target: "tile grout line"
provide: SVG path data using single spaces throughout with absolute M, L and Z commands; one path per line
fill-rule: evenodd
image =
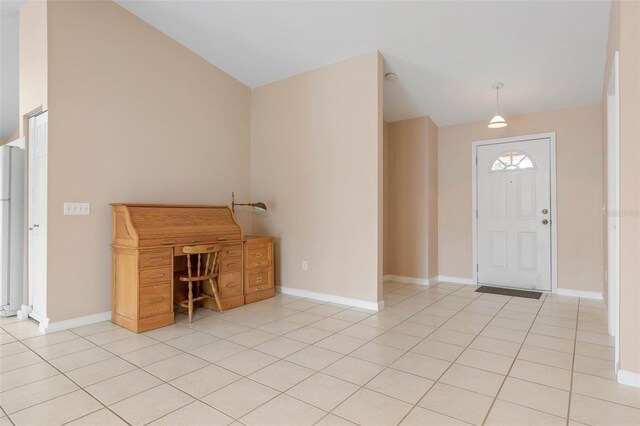
M 53 398 L 48 399 L 44 401 L 41 401 L 36 404 L 24 408 L 15 412 L 14 414 L 36 406 L 53 400 L 60 397 L 67 395 L 76 391 L 77 390 L 81 390 L 91 398 L 100 404 L 104 408 L 109 409 L 108 407 L 88 392 L 85 388 L 81 386 L 69 377 L 62 371 L 54 365 L 50 363 L 39 354 L 30 348 L 29 347 L 29 351 L 33 352 L 37 356 L 41 358 L 43 362 L 47 363 L 49 365 L 57 371 L 63 376 L 72 382 L 78 389 L 59 395 Z M 101 408 L 86 414 L 87 415 L 92 414 L 103 409 Z M 8 413 L 7 412 L 7 416 L 13 424 L 15 424 Z M 36 381 L 22 386 L 31 385 L 39 381 Z M 112 413 L 115 415 L 120 418 L 116 413 Z M 78 418 L 70 420 L 71 421 L 78 420 L 76 419 Z M 23 344 L 26 348 L 27 346 Z M 55 377 L 54 375 L 50 377 Z
M 281 394 L 277 396 L 276 396 L 268 401 L 267 401 L 263 403 L 246 413 L 241 416 L 240 418 L 242 418 L 246 416 L 252 412 L 263 406 L 274 399 L 284 394 L 288 396 L 298 400 L 306 404 L 308 404 L 314 407 L 316 406 L 313 405 L 308 403 L 308 402 L 301 400 L 300 399 L 287 394 L 288 391 L 299 384 L 308 379 L 309 378 L 305 378 L 305 379 L 297 383 L 289 388 L 285 391 L 281 391 L 277 390 Z M 354 384 L 359 387 L 358 388 L 346 398 L 342 401 L 335 407 L 332 410 L 328 411 L 324 410 L 319 407 L 315 407 L 322 410 L 326 412 L 326 414 L 320 419 L 318 421 L 330 414 L 334 415 L 341 418 L 344 418 L 332 412 L 336 409 L 336 408 L 349 398 L 354 394 L 362 389 L 363 389 L 367 382 L 363 385 L 359 385 L 351 382 L 347 382 L 350 383 Z M 352 351 L 332 363 L 325 367 L 321 370 L 316 372 L 312 376 L 316 374 L 320 373 L 325 369 L 332 365 L 336 363 L 340 360 L 346 357 L 351 353 L 358 349 L 359 348 L 357 348 Z M 437 300 L 438 301 L 444 299 L 448 294 Z M 361 322 L 367 320 L 365 319 L 364 319 L 355 324 L 359 324 Z M 332 335 L 338 334 L 340 332 L 334 332 Z M 378 393 L 385 396 L 388 396 L 375 391 L 372 391 Z M 327 336 L 325 339 L 327 339 L 331 337 L 332 336 Z M 249 380 L 253 380 L 248 377 L 245 377 Z M 366 343 L 370 343 L 372 339 L 368 341 Z M 311 344 L 306 347 L 311 346 L 315 344 Z M 272 388 L 270 386 L 266 385 L 264 385 L 270 388 Z M 427 307 L 431 305 L 427 305 L 423 310 Z M 265 384 L 258 382 L 259 383 L 263 385 Z M 300 351 L 297 351 L 293 353 L 296 353 Z M 321 341 L 324 340 L 324 339 L 319 340 Z M 380 364 L 374 363 L 375 364 L 379 365 Z M 334 376 L 329 375 L 329 376 L 334 377 Z M 407 402 L 403 401 L 401 401 L 405 403 Z M 389 330 L 385 330 L 385 332 L 387 331 Z M 377 375 L 373 377 L 377 377 Z M 370 317 L 373 316 L 372 314 Z M 289 356 L 293 354 L 288 355 Z M 307 325 L 310 326 L 312 325 Z M 327 373 L 322 373 L 325 374 Z
M 465 286 L 456 286 L 455 290 L 450 291 L 443 296 L 433 301 L 418 311 L 408 317 L 400 316 L 400 323 L 390 328 L 386 329 L 378 329 L 382 331 L 381 335 L 392 331 L 397 326 L 409 320 L 413 317 L 424 311 L 429 307 L 434 304 L 435 304 L 444 300 L 449 296 L 454 296 Z M 450 317 L 446 317 L 446 321 L 439 326 L 432 330 L 428 335 L 424 337 L 411 335 L 409 334 L 406 336 L 419 337 L 422 339 L 415 344 L 415 345 L 408 349 L 400 348 L 393 346 L 388 345 L 384 343 L 376 343 L 386 347 L 393 348 L 404 351 L 403 355 L 408 353 L 416 346 L 427 339 L 427 337 L 433 333 L 437 330 L 441 328 L 448 322 L 453 319 L 457 315 L 466 307 L 471 304 L 480 298 L 476 297 L 468 303 L 462 307 L 458 308 L 455 314 Z M 474 339 L 464 348 L 465 350 L 470 347 L 470 346 L 485 328 L 492 324 L 491 323 L 497 316 L 501 310 L 505 309 L 509 309 L 508 305 L 512 298 L 503 304 L 503 305 L 491 318 L 491 320 L 486 323 L 480 332 L 474 334 L 463 331 L 462 332 L 454 329 L 451 329 L 452 332 L 456 332 L 465 334 L 474 335 Z M 318 343 L 333 336 L 339 335 L 341 330 L 336 331 L 330 331 L 331 335 L 312 343 L 303 342 L 306 346 L 297 351 L 292 352 L 294 353 L 289 354 L 284 357 L 275 357 L 279 360 L 290 362 L 294 364 L 299 365 L 293 361 L 286 360 L 286 358 L 296 353 L 306 349 L 312 346 L 316 347 L 321 348 L 320 346 L 316 346 Z M 134 364 L 127 360 L 123 359 L 121 355 L 125 355 L 128 353 L 133 352 L 139 349 L 132 351 L 125 352 L 120 355 L 117 355 L 109 350 L 100 345 L 96 344 L 85 337 L 88 336 L 101 333 L 100 332 L 91 334 L 87 334 L 86 336 L 81 336 L 74 332 L 77 336 L 86 340 L 98 347 L 110 353 L 115 355 L 117 357 L 122 359 L 126 362 L 135 366 L 135 368 L 146 372 L 156 377 L 154 374 L 147 372 L 144 368 Z M 301 313 L 306 311 L 299 311 L 295 313 L 286 316 L 272 317 L 267 316 L 269 315 L 264 315 L 260 312 L 254 312 L 248 311 L 247 315 L 253 315 L 264 316 L 272 320 L 272 321 L 265 323 L 260 326 L 263 326 L 275 322 L 283 320 L 286 321 L 287 317 Z M 175 337 L 174 339 L 162 340 L 149 336 L 146 336 L 157 342 L 157 344 L 161 343 L 166 345 L 172 347 L 181 353 L 191 355 L 196 356 L 178 347 L 173 346 L 165 342 L 172 340 L 177 339 L 184 336 Z M 296 323 L 296 324 L 301 326 L 297 329 L 303 328 L 308 326 L 311 327 L 317 322 L 321 321 L 325 319 L 334 317 L 334 316 L 351 309 L 343 309 L 339 312 L 337 312 L 332 315 L 321 315 L 325 317 L 318 320 L 308 324 L 303 325 Z M 345 354 L 341 352 L 337 352 L 330 349 L 322 348 L 323 349 L 328 350 L 342 356 L 333 362 L 337 362 L 345 357 L 350 355 L 350 354 L 355 351 L 359 349 L 357 348 Z M 288 390 L 296 386 L 300 383 L 308 379 L 306 378 L 294 385 L 285 391 L 281 391 L 274 389 L 278 394 L 278 396 L 285 394 L 290 397 L 295 399 L 299 399 L 287 394 Z M 204 333 L 209 334 L 202 330 L 192 329 L 183 325 L 179 323 L 175 325 L 183 328 L 190 330 L 194 333 Z M 424 291 L 417 292 L 412 295 L 408 297 L 398 301 L 396 304 L 402 303 L 403 301 L 412 299 L 410 298 L 416 296 L 419 294 L 429 290 L 428 286 Z M 368 316 L 356 322 L 346 321 L 351 324 L 347 328 L 360 323 L 371 317 L 371 315 L 367 315 Z M 540 311 L 549 300 L 545 300 L 542 305 L 538 309 L 538 314 L 534 318 L 530 327 L 531 328 L 535 324 L 535 320 L 540 312 Z M 392 396 L 381 393 L 371 389 L 368 389 L 373 392 L 378 393 L 387 397 L 406 403 L 406 401 L 396 398 Z M 239 334 L 245 331 L 260 330 L 258 326 L 252 325 L 247 328 L 248 329 L 235 334 Z M 314 372 L 308 377 L 312 377 L 320 373 L 326 374 L 321 370 L 317 370 L 314 368 L 310 368 Z M 260 351 L 254 347 L 247 347 L 243 345 L 239 345 L 244 347 L 243 352 L 249 350 L 253 350 Z M 270 333 L 275 335 L 274 339 L 279 337 L 288 338 L 286 334 Z M 29 347 L 25 346 L 22 340 L 17 340 L 17 342 L 24 346 L 28 350 L 35 353 L 35 351 Z M 363 388 L 372 380 L 374 380 L 377 375 L 366 383 L 358 388 L 354 393 Z M 371 339 L 367 340 L 362 339 L 365 343 L 362 345 L 373 342 L 377 337 L 377 336 Z M 207 360 L 203 360 L 210 365 L 216 365 L 216 367 L 226 369 L 223 367 L 218 365 Z M 316 308 L 326 304 L 318 304 L 315 306 L 307 308 L 307 311 L 312 310 Z M 388 369 L 392 369 L 397 370 L 389 365 L 380 365 L 385 368 L 382 370 L 385 371 Z M 542 334 L 540 335 L 555 338 L 563 339 L 565 338 L 549 335 Z M 235 356 L 237 354 L 233 354 L 228 357 L 223 358 L 215 362 L 219 362 L 231 357 Z M 222 337 L 215 336 L 216 338 L 233 343 L 235 342 L 230 341 L 225 338 L 220 338 Z M 224 320 L 230 324 L 241 325 L 230 320 Z M 114 343 L 118 341 L 127 339 L 129 337 L 124 337 L 126 338 L 116 340 L 112 342 L 106 343 L 107 344 Z M 574 360 L 576 355 L 575 352 L 575 346 L 577 343 L 577 338 L 574 341 Z M 193 372 L 189 372 L 177 377 L 171 380 L 175 380 L 178 378 Z M 555 327 L 564 328 L 556 325 L 545 324 L 551 327 Z M 166 383 L 173 387 L 170 383 L 162 379 L 159 379 L 164 383 Z M 208 315 L 202 317 L 201 320 L 203 319 L 212 318 Z M 466 322 L 473 323 L 473 321 L 468 321 L 465 319 L 460 321 Z M 552 315 L 545 315 L 554 318 L 563 318 L 561 317 L 555 317 Z M 414 374 L 405 372 L 405 373 L 410 374 L 417 377 L 421 377 L 423 376 L 418 376 Z M 249 380 L 248 376 L 240 375 L 240 376 Z M 255 410 L 260 407 L 268 402 L 268 401 L 263 404 L 253 409 Z M 406 334 L 399 331 L 394 332 L 404 335 Z M 194 402 L 196 400 L 200 401 L 202 398 L 194 398 Z M 388 318 L 398 319 L 398 317 L 391 316 Z M 326 414 L 322 417 L 324 418 L 330 413 L 325 412 Z M 161 418 L 171 413 L 167 413 L 160 417 Z M 272 304 L 276 307 L 280 307 L 278 304 Z M 451 363 L 453 364 L 457 360 L 459 356 Z M 212 392 L 202 397 L 203 398 L 209 395 L 214 392 Z M 520 350 L 524 344 L 520 343 Z M 439 296 L 441 294 L 435 293 L 432 294 Z M 323 411 L 325 410 L 320 407 L 316 407 Z M 429 325 L 424 324 L 416 323 L 425 326 Z M 47 360 L 43 360 L 49 364 L 51 364 Z M 566 306 L 572 306 L 574 305 L 566 304 Z M 19 368 L 25 368 L 29 366 L 24 366 Z M 309 404 L 305 401 L 299 400 L 307 404 Z M 430 288 L 437 288 L 437 285 Z M 345 399 L 349 399 L 352 394 Z M 417 403 L 412 405 L 417 407 Z M 576 332 L 577 334 L 578 327 L 576 327 Z M 106 360 L 102 360 L 102 361 L 95 362 L 97 363 L 101 362 Z M 437 383 L 439 379 L 438 379 L 433 384 Z M 590 322 L 596 323 L 594 320 Z M 344 336 L 350 337 L 352 336 L 345 335 Z M 86 366 L 96 364 L 93 363 Z M 304 364 L 303 367 L 308 368 Z M 91 414 L 91 413 L 84 415 L 86 416 Z M 156 362 L 163 362 L 161 360 Z M 478 369 L 481 370 L 486 371 L 488 370 Z M 236 375 L 238 373 L 232 372 Z M 266 385 L 267 387 L 271 388 L 270 386 Z M 528 335 L 531 330 L 526 334 Z M 339 319 L 338 317 L 333 319 Z M 601 334 L 600 332 L 595 334 Z M 58 343 L 64 343 L 63 341 Z M 36 355 L 40 356 L 36 352 Z M 249 412 L 243 415 L 247 415 Z M 549 349 L 550 350 L 554 351 L 553 349 Z M 329 367 L 327 366 L 322 369 Z M 183 408 L 184 406 L 177 409 Z M 448 328 L 444 330 L 449 330 Z M 519 331 L 518 329 L 514 331 Z M 23 340 L 28 340 L 28 338 Z M 564 340 L 569 340 L 568 338 Z M 144 350 L 144 348 L 139 348 Z M 169 357 L 165 359 L 172 358 Z M 266 366 L 262 368 L 269 367 Z M 63 372 L 62 374 L 66 376 Z M 126 374 L 125 372 L 121 374 Z M 584 374 L 589 374 L 588 372 Z M 599 375 L 595 377 L 600 377 Z M 331 413 L 333 415 L 337 415 L 332 413 Z M 236 335 L 234 334 L 229 336 Z M 192 404 L 193 402 L 188 403 Z M 545 348 L 543 349 L 547 349 L 549 348 Z M 154 363 L 148 364 L 150 365 Z M 56 368 L 58 372 L 59 370 Z M 310 404 L 312 406 L 314 404 Z M 525 312 L 527 311 L 522 311 Z M 377 327 L 372 327 L 375 328 Z M 264 331 L 267 332 L 269 331 Z M 205 345 L 200 345 L 203 346 Z M 599 345 L 602 346 L 604 345 Z M 563 351 L 558 351 L 561 352 Z M 178 355 L 173 355 L 176 356 Z M 517 354 L 516 357 L 517 359 Z M 541 364 L 544 365 L 546 364 Z M 78 367 L 81 368 L 83 367 Z M 69 370 L 72 371 L 74 370 Z M 116 377 L 118 376 L 113 376 Z M 104 379 L 107 380 L 109 379 Z M 237 379 L 240 380 L 242 379 Z M 236 382 L 231 382 L 234 383 Z M 214 391 L 215 392 L 218 390 Z M 622 404 L 617 404 L 620 405 Z M 526 407 L 529 408 L 531 407 Z M 538 411 L 540 410 L 535 410 Z M 234 416 L 229 416 L 232 417 Z
M 330 411 L 327 413 L 342 418 L 344 418 L 334 413 L 335 409 L 336 409 L 352 396 L 361 390 L 365 389 L 374 393 L 382 395 L 412 406 L 402 418 L 399 423 L 401 423 L 408 414 L 412 412 L 419 402 L 433 386 L 438 380 L 433 381 L 433 383 L 418 400 L 417 404 L 412 404 L 398 398 L 377 391 L 373 389 L 366 388 L 367 383 L 368 384 L 389 368 L 399 371 L 403 371 L 401 370 L 395 369 L 389 365 L 384 365 L 369 361 L 358 358 L 357 359 L 368 362 L 384 367 L 385 368 L 362 385 L 358 385 L 359 387 L 352 393 L 348 397 L 344 399 Z M 440 298 L 427 305 L 422 309 L 410 316 L 402 320 L 401 323 L 396 325 L 399 325 L 422 312 L 432 305 L 443 300 L 447 297 L 458 291 L 460 288 L 452 291 Z M 444 323 L 437 327 L 426 336 L 410 348 L 400 357 L 398 359 L 408 353 L 414 348 L 422 342 L 427 339 L 427 337 L 435 332 L 447 322 L 445 321 Z M 468 304 L 459 309 L 462 309 L 472 303 L 478 298 L 473 298 Z M 424 377 L 416 375 L 412 373 L 402 372 L 420 378 L 425 379 Z M 395 326 L 389 329 L 386 329 L 381 335 L 393 329 Z M 427 292 L 429 290 L 428 288 L 416 294 Z M 377 336 L 367 342 L 370 343 L 379 336 Z M 344 357 L 353 352 L 360 348 L 356 348 Z M 437 284 L 432 288 L 437 288 L 439 284 Z M 386 347 L 392 347 L 386 345 L 380 344 Z M 392 365 L 397 359 L 391 363 Z M 393 349 L 399 349 L 398 347 Z M 453 419 L 453 417 L 447 416 Z M 398 334 L 403 334 L 402 332 Z M 344 419 L 350 421 L 352 420 Z
M 200 399 L 202 398 L 195 398 L 191 395 L 187 393 L 176 387 L 168 381 L 166 381 L 163 379 L 151 373 L 144 369 L 144 367 L 140 367 L 130 362 L 118 355 L 106 349 L 101 345 L 95 343 L 86 338 L 86 336 L 89 336 L 97 334 L 104 333 L 103 332 L 99 332 L 91 334 L 89 334 L 85 336 L 80 335 L 72 330 L 69 330 L 73 333 L 80 338 L 81 338 L 96 346 L 97 347 L 99 347 L 107 352 L 108 352 L 116 357 L 121 359 L 128 363 L 133 365 L 138 369 L 145 371 L 146 373 L 151 375 L 159 379 L 162 383 L 140 392 L 130 396 L 120 401 L 115 402 L 114 404 L 118 403 L 147 391 L 158 387 L 162 385 L 163 384 L 167 384 L 173 387 L 180 392 L 184 393 L 190 397 L 194 398 L 194 401 L 199 401 L 205 403 Z M 25 345 L 20 341 L 20 343 L 24 345 L 29 351 L 33 352 L 45 362 L 50 365 L 59 372 L 70 380 L 79 387 L 92 398 L 96 400 L 101 404 L 104 406 L 102 407 L 109 409 L 109 411 L 113 412 L 117 417 L 121 418 L 121 417 L 111 410 L 111 409 L 96 398 L 85 390 L 84 387 L 79 386 L 77 383 L 70 378 L 64 373 L 56 367 L 52 365 L 38 354 L 30 348 Z M 184 407 L 185 406 L 182 406 L 171 412 L 167 413 L 156 419 L 152 420 L 153 421 L 158 420 L 158 419 L 170 414 L 173 412 L 178 410 Z M 198 356 L 196 356 L 180 349 L 181 348 L 174 348 L 179 351 L 183 354 L 187 354 L 196 357 Z M 200 358 L 201 359 L 206 362 L 210 365 L 215 365 L 220 368 L 225 368 L 220 366 L 216 364 L 204 359 Z M 157 341 L 159 343 L 166 344 L 165 341 L 162 341 L 156 338 L 149 336 L 145 336 Z M 102 360 L 94 363 L 88 364 L 85 366 L 80 367 L 77 369 L 82 368 L 99 363 L 104 361 L 106 360 Z M 192 373 L 193 371 L 186 373 L 171 380 L 173 380 L 179 378 Z M 112 343 L 129 338 L 130 337 L 126 337 L 124 338 L 115 340 L 112 342 L 106 343 L 108 344 Z M 241 332 L 237 333 L 238 334 L 242 333 L 242 332 L 251 330 L 252 329 L 257 329 L 254 327 L 249 327 L 249 330 L 245 330 Z M 273 389 L 281 394 L 285 393 L 279 390 L 269 387 Z M 234 354 L 220 360 L 218 361 L 221 361 L 235 355 L 236 354 Z M 207 396 L 212 393 L 216 392 L 218 390 L 216 390 L 202 397 L 203 398 Z M 60 357 L 56 357 L 59 358 L 69 355 L 73 355 L 74 353 L 64 355 Z M 47 400 L 34 405 L 35 406 L 48 401 L 50 400 Z M 95 384 L 108 380 L 112 378 L 109 378 L 102 381 L 93 384 Z M 214 336 L 220 339 L 227 341 L 226 340 L 225 338 L 219 338 L 218 336 Z M 86 416 L 94 413 L 95 411 L 84 415 Z M 239 379 L 235 381 L 229 384 L 229 385 L 236 382 L 237 381 L 242 379 Z M 315 306 L 307 309 L 313 309 L 318 306 Z M 230 370 L 226 370 L 231 372 L 235 374 L 238 374 Z M 253 348 L 249 348 L 245 347 L 245 350 L 251 349 Z M 243 378 L 249 378 L 246 376 L 240 376 Z M 280 319 L 275 319 L 274 321 L 270 321 L 273 322 L 277 321 Z M 305 348 L 311 345 L 307 345 L 306 347 L 299 350 L 301 350 L 305 349 Z M 233 324 L 237 324 L 230 321 L 227 321 Z M 25 409 L 33 407 L 33 406 L 29 406 L 31 407 L 23 408 Z M 74 352 L 77 353 L 82 352 L 84 351 L 77 351 L 79 352 Z M 320 306 L 324 304 L 322 304 L 318 304 L 319 307 Z M 183 328 L 189 329 L 187 326 Z M 178 355 L 174 355 L 174 357 L 179 355 L 181 354 L 176 354 Z M 159 360 L 161 361 L 157 361 L 157 362 L 161 362 L 164 360 Z M 74 421 L 78 419 L 74 419 L 70 421 Z M 183 327 L 183 326 L 177 324 L 178 326 Z M 121 374 L 122 375 L 126 374 L 129 372 Z M 297 313 L 303 312 L 305 311 L 300 311 Z M 89 349 L 86 350 L 88 350 L 95 349 L 93 348 Z M 173 357 L 169 357 L 165 359 L 168 359 Z M 326 315 L 325 318 L 329 318 Z M 148 365 L 151 365 L 155 363 L 152 363 Z M 116 377 L 121 376 L 119 375 L 117 376 L 113 376 Z M 188 405 L 194 402 L 190 402 Z M 234 417 L 232 416 L 228 416 L 232 418 Z M 105 331 L 104 332 L 108 332 L 109 330 Z M 193 333 L 198 332 L 197 330 Z M 285 360 L 283 359 L 278 359 L 281 360 Z M 56 398 L 54 398 L 50 399 L 51 400 Z M 11 336 L 15 338 L 13 335 Z M 61 342 L 59 343 L 63 343 L 65 342 Z M 263 385 L 265 384 L 259 383 Z M 268 387 L 270 386 L 264 385 Z M 64 395 L 60 395 L 58 396 L 62 396 Z M 287 355 L 290 356 L 291 354 Z M 220 410 L 215 409 L 218 411 Z M 247 412 L 245 415 L 248 414 Z M 124 421 L 127 423 L 129 422 Z M 295 353 L 299 351 L 294 352 Z M 65 395 L 69 393 L 64 394 Z M 291 314 L 294 315 L 296 314 Z M 320 321 L 322 320 L 317 320 Z M 181 337 L 183 336 L 178 336 Z M 171 340 L 173 339 L 168 339 Z M 230 342 L 233 343 L 235 342 Z M 242 346 L 244 345 L 239 345 Z M 145 348 L 140 348 L 143 349 Z M 72 371 L 74 370 L 69 370 Z M 23 410 L 18 410 L 21 411 Z M 95 410 L 98 411 L 100 410 Z
M 531 329 L 535 323 L 535 319 L 536 319 L 547 300 L 547 296 L 546 293 L 544 299 L 538 308 L 538 309 L 525 336 L 516 354 L 515 355 L 507 373 L 505 374 L 501 384 L 492 402 L 481 423 L 481 425 L 485 425 L 488 418 L 492 411 L 494 406 L 505 383 L 508 378 L 513 366 L 518 358 L 518 356 L 524 345 L 526 340 L 529 335 Z
M 576 328 L 575 333 L 574 348 L 572 360 L 572 364 L 570 381 L 569 394 L 569 399 L 567 409 L 567 420 L 566 424 L 569 425 L 571 410 L 571 402 L 573 398 L 573 386 L 575 363 L 578 330 L 580 318 L 580 304 L 581 300 L 579 297 L 578 302 L 578 306 L 576 318 Z
M 464 349 L 453 361 L 449 361 L 450 365 L 439 376 L 434 382 L 413 406 L 403 417 L 400 421 L 400 423 L 417 407 L 420 402 L 426 395 L 440 380 L 455 363 L 459 358 L 469 347 L 475 340 L 497 315 L 507 304 L 512 298 L 510 297 L 503 305 L 491 318 L 484 326 L 474 337 Z M 474 298 L 468 303 L 459 308 L 457 312 L 453 316 L 448 318 L 444 323 L 439 326 L 428 335 L 431 335 L 440 329 L 450 320 L 467 307 L 471 305 L 475 301 L 479 300 L 482 295 Z M 456 293 L 464 287 L 459 287 L 442 298 L 437 301 L 443 300 L 447 297 Z M 425 310 L 436 302 L 426 307 L 422 310 L 413 315 L 416 315 L 421 312 Z M 415 345 L 410 349 L 407 352 L 414 348 L 423 341 L 428 339 L 426 338 L 420 342 Z M 455 330 L 451 330 L 456 332 L 463 333 Z M 456 420 L 462 420 L 457 418 L 456 418 Z M 453 418 L 455 417 L 447 416 Z

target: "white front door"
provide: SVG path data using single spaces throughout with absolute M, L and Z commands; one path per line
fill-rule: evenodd
M 497 286 L 551 291 L 551 230 L 550 139 L 539 139 L 477 146 L 476 159 L 478 250 L 478 283 Z
M 47 144 L 48 136 L 48 112 L 29 118 L 28 173 L 28 220 L 29 232 L 28 245 L 29 303 L 32 308 L 31 316 L 40 322 L 47 317 L 46 306 L 47 270 L 47 164 L 48 150 Z

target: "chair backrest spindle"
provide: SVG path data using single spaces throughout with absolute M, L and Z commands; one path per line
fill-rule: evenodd
M 212 244 L 214 245 L 209 245 L 187 246 L 183 247 L 183 251 L 187 256 L 187 266 L 189 278 L 214 274 L 218 272 L 219 265 L 218 264 L 219 252 L 221 249 L 221 244 Z M 192 254 L 197 254 L 197 267 L 195 270 L 195 275 L 192 268 L 191 257 Z M 201 259 L 203 254 L 207 255 L 205 259 Z

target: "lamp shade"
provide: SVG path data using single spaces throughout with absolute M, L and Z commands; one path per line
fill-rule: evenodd
M 496 114 L 491 120 L 489 124 L 488 125 L 489 128 L 502 128 L 507 126 L 507 122 L 506 121 L 500 114 Z
M 262 202 L 252 203 L 252 207 L 258 210 L 266 212 L 267 210 L 267 206 Z

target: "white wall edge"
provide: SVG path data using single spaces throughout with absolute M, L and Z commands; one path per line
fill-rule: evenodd
M 329 302 L 356 307 L 373 311 L 381 311 L 384 307 L 384 301 L 372 302 L 359 299 L 348 298 L 340 296 L 316 292 L 288 287 L 276 286 L 277 291 L 283 294 L 288 295 L 312 299 L 327 302 Z
M 601 292 L 586 291 L 578 290 L 571 289 L 557 288 L 556 294 L 563 296 L 579 297 L 582 298 L 598 300 L 603 300 L 603 296 Z
M 410 284 L 415 284 L 428 286 L 429 284 L 434 282 L 434 279 L 427 279 L 410 277 L 393 275 L 384 275 L 384 282 L 394 281 L 395 282 Z
M 640 388 L 640 373 L 638 373 L 622 370 L 618 370 L 617 375 L 617 382 L 621 384 Z
M 477 285 L 477 283 L 471 278 L 465 278 L 439 275 L 437 278 L 437 281 L 440 282 L 469 285 Z
M 50 333 L 92 324 L 99 322 L 111 320 L 111 311 L 101 313 L 54 322 L 50 322 L 48 318 L 47 318 L 40 322 L 40 332 L 45 333 Z

